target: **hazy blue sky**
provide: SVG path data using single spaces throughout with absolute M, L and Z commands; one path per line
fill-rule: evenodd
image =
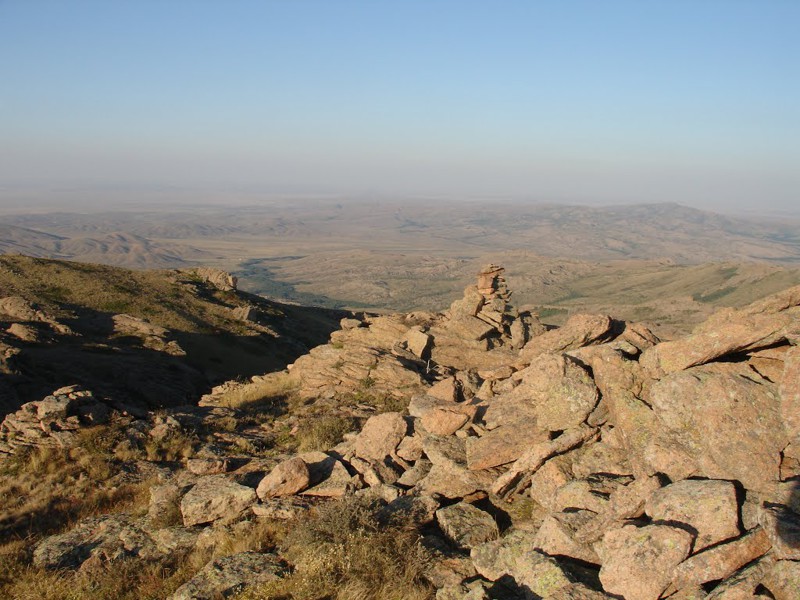
M 792 208 L 800 201 L 800 0 L 532 1 L 284 0 L 280 1 L 0 0 L 0 186 L 173 186 L 224 193 L 237 188 L 310 192 L 491 196 L 606 203 L 672 201 L 709 208 Z

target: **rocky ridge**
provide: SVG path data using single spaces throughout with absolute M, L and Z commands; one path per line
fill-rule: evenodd
M 446 312 L 348 318 L 326 344 L 297 359 L 288 369 L 299 397 L 312 404 L 345 398 L 358 427 L 329 449 L 267 459 L 230 452 L 224 444 L 207 448 L 177 469 L 162 473 L 146 516 L 106 515 L 81 522 L 73 530 L 41 540 L 33 552 L 34 563 L 45 568 L 83 568 L 123 558 L 158 562 L 213 541 L 216 530 L 247 527 L 261 519 L 300 519 L 317 504 L 359 496 L 373 497 L 386 517 L 402 513 L 414 523 L 433 558 L 427 576 L 439 600 L 494 598 L 673 600 L 748 598 L 797 599 L 800 591 L 800 286 L 740 309 L 720 311 L 685 338 L 663 342 L 642 324 L 620 322 L 605 315 L 573 315 L 561 328 L 548 328 L 533 314 L 515 311 L 500 268 L 489 264 Z M 89 392 L 61 390 L 8 416 L 0 430 L 7 452 L 38 443 L 70 444 L 69 428 L 86 427 L 107 417 Z M 273 554 L 243 553 L 212 561 L 171 597 L 211 598 L 286 575 L 292 563 Z M 195 429 L 236 415 L 211 394 L 201 404 L 130 422 L 129 441 Z M 379 413 L 364 403 L 378 395 L 408 408 Z M 263 428 L 229 433 L 257 441 Z M 164 514 L 179 511 L 180 524 L 164 527 Z M 38 430 L 13 443 L 9 432 Z

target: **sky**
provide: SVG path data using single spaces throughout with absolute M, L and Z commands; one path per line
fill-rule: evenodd
M 61 190 L 121 190 L 134 195 L 153 188 L 224 197 L 232 192 L 523 199 L 534 201 L 609 204 L 668 201 L 717 210 L 789 211 L 800 206 L 800 4 L 795 0 L 554 0 L 546 1 L 396 0 L 113 0 L 0 0 L 0 203 L 28 190 L 54 194 Z

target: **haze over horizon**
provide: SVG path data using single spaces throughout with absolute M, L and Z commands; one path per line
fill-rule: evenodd
M 800 4 L 780 1 L 632 2 L 414 2 L 390 3 L 302 1 L 298 2 L 70 2 L 0 0 L 0 207 L 95 198 L 110 203 L 157 196 L 163 202 L 270 194 L 513 198 L 544 202 L 607 204 L 673 202 L 714 211 L 796 212 L 800 196 L 800 80 L 796 75 L 800 46 L 796 33 Z

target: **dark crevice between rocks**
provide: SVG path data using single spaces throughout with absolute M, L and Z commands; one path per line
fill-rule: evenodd
M 754 591 L 754 595 L 769 599 L 776 600 L 776 598 L 772 592 L 768 588 L 762 584 L 759 584 Z

